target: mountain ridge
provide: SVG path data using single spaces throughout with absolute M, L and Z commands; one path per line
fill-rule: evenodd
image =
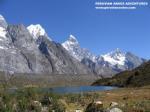
M 130 70 L 135 68 L 142 64 L 142 63 L 146 61 L 145 59 L 141 58 L 140 58 L 132 53 L 122 51 L 118 48 L 113 51 L 110 52 L 102 55 L 96 55 L 92 53 L 87 49 L 83 48 L 81 48 L 79 43 L 75 36 L 71 35 L 70 35 L 68 39 L 63 43 L 62 44 L 62 45 L 71 55 L 82 63 L 89 67 L 89 68 L 93 70 L 93 72 L 99 75 L 106 75 L 111 76 L 122 71 L 126 70 Z M 75 41 L 71 41 L 71 39 L 73 36 Z
M 0 36 L 1 41 L 0 42 L 0 70 L 3 71 L 19 73 L 33 73 L 40 74 L 44 73 L 53 74 L 88 74 L 92 75 L 93 74 L 89 68 L 79 62 L 71 56 L 68 53 L 61 45 L 55 42 L 50 40 L 48 36 L 44 30 L 40 25 L 32 25 L 32 27 L 30 30 L 23 25 L 24 24 L 12 25 L 8 24 L 7 26 L 4 26 L 4 24 L 0 24 L 0 28 L 2 28 L 5 30 L 0 30 L 4 35 Z M 6 22 L 4 18 L 4 17 L 1 16 L 2 19 L 1 23 L 5 23 Z
M 23 73 L 25 72 L 29 73 L 31 72 L 40 73 L 65 74 L 94 74 L 98 76 L 107 77 L 113 76 L 115 74 L 122 71 L 135 68 L 144 62 L 144 60 L 135 55 L 131 53 L 124 53 L 120 50 L 118 49 L 112 52 L 102 55 L 97 56 L 89 51 L 88 49 L 82 48 L 81 48 L 79 43 L 75 36 L 71 35 L 70 35 L 68 40 L 61 44 L 58 43 L 53 41 L 48 35 L 43 27 L 39 24 L 34 24 L 36 25 L 31 24 L 30 26 L 26 27 L 22 24 L 16 25 L 11 25 L 7 23 L 3 16 L 0 16 L 0 49 L 1 55 L 0 53 L 1 58 L 0 61 L 1 63 L 0 68 L 1 70 L 5 70 L 19 72 Z

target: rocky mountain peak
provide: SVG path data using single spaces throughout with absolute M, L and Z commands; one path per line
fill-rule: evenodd
M 108 62 L 112 65 L 124 65 L 126 60 L 125 54 L 126 53 L 122 51 L 118 48 L 113 51 L 111 51 L 111 52 L 104 55 L 100 55 L 103 57 L 104 61 Z
M 2 41 L 7 38 L 6 37 L 7 32 L 5 28 L 1 27 L 0 28 L 0 41 Z
M 0 27 L 2 27 L 6 29 L 7 27 L 7 23 L 5 19 L 1 14 L 0 16 Z
M 33 38 L 37 40 L 40 36 L 47 36 L 45 29 L 39 24 L 34 25 L 32 24 L 26 28 L 28 29 L 28 30 L 33 37 Z
M 74 48 L 79 48 L 80 47 L 78 42 L 75 36 L 71 35 L 70 35 L 68 39 L 69 40 L 67 40 L 63 43 L 62 44 L 62 45 L 65 49 L 73 51 Z
M 79 43 L 75 36 L 71 35 L 70 35 L 68 39 L 68 40 L 63 43 L 62 44 L 62 45 L 69 53 L 71 55 L 79 61 L 80 61 L 85 58 L 88 58 L 92 60 L 92 62 L 95 58 L 95 56 L 88 50 L 84 48 L 81 48 Z
M 78 44 L 78 42 L 75 36 L 71 35 L 70 35 L 68 39 L 69 42 L 73 44 Z
M 12 42 L 11 44 L 12 44 L 19 48 L 33 48 L 31 46 L 33 42 L 33 38 L 30 34 L 26 28 L 23 24 L 19 24 L 17 25 L 8 25 L 7 30 L 8 34 L 7 32 L 8 36 L 8 38 L 10 38 Z
M 118 48 L 114 50 L 109 53 L 105 54 L 107 55 L 110 55 L 112 57 L 124 56 L 125 54 L 125 52 L 124 52 Z
M 62 42 L 63 47 L 67 49 L 71 49 L 75 47 L 79 47 L 79 45 L 78 41 L 75 36 L 71 35 L 70 35 L 68 39 L 69 40 L 66 40 L 63 44 Z

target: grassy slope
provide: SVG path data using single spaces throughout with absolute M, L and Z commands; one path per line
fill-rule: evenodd
M 110 78 L 102 79 L 98 80 L 91 85 L 109 85 L 113 86 L 128 87 L 139 87 L 143 86 L 150 85 L 150 61 L 146 63 L 145 63 L 139 67 L 131 71 L 127 71 L 120 73 L 116 75 L 112 78 Z

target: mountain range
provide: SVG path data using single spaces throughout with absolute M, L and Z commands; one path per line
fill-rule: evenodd
M 21 73 L 31 73 L 40 74 L 44 73 L 55 74 L 89 74 L 92 76 L 99 75 L 103 77 L 107 77 L 111 76 L 116 73 L 126 70 L 130 70 L 140 65 L 147 60 L 140 58 L 137 56 L 129 52 L 122 52 L 121 50 L 117 49 L 111 52 L 104 55 L 101 55 L 97 56 L 89 51 L 88 49 L 82 48 L 81 49 L 80 45 L 75 36 L 71 35 L 69 36 L 68 40 L 61 44 L 54 41 L 49 37 L 45 30 L 40 24 L 34 25 L 33 24 L 27 27 L 26 27 L 22 24 L 14 25 L 8 24 L 2 15 L 0 15 L 0 71 L 12 72 Z
M 103 55 L 98 55 L 98 56 L 92 53 L 87 49 L 83 48 L 81 48 L 79 43 L 75 36 L 71 35 L 70 36 L 67 41 L 65 41 L 62 45 L 72 56 L 82 63 L 90 68 L 95 74 L 103 76 L 111 76 L 122 71 L 129 70 L 133 69 L 137 67 L 146 61 L 146 60 L 137 56 L 130 52 L 124 52 L 122 51 L 118 48 L 115 50 Z
M 50 39 L 41 25 L 30 25 L 30 26 L 26 28 L 23 24 L 16 25 L 12 25 L 8 24 L 7 23 L 3 16 L 0 16 L 0 69 L 1 71 L 5 71 L 21 73 L 31 73 L 40 74 L 44 73 L 55 74 L 92 74 L 92 72 L 89 68 L 82 64 L 71 56 L 69 54 L 61 45 L 61 44 L 55 42 Z

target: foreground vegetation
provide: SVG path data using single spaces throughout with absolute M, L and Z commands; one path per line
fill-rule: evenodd
M 122 112 L 150 112 L 150 94 L 149 96 L 150 90 L 150 86 L 146 86 L 148 87 L 136 88 L 129 88 L 113 90 L 109 91 L 97 92 L 81 93 L 77 94 L 62 94 L 46 93 L 38 91 L 37 90 L 36 88 L 28 88 L 20 89 L 15 91 L 2 90 L 1 88 L 0 95 L 0 112 L 54 112 L 53 110 L 55 110 L 55 112 L 66 112 L 64 111 L 71 112 L 75 112 L 75 110 L 79 110 L 82 112 L 86 111 L 87 106 L 94 101 L 101 101 L 103 104 L 103 109 L 106 110 L 109 106 L 111 102 L 116 102 L 118 103 L 118 107 L 124 111 Z

